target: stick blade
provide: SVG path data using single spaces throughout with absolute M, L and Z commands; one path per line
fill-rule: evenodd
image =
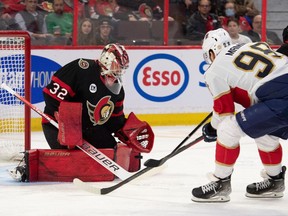
M 134 174 L 128 178 L 112 186 L 104 188 L 98 188 L 93 186 L 88 183 L 84 182 L 77 178 L 74 179 L 73 182 L 78 188 L 94 194 L 97 195 L 105 195 L 110 193 L 115 190 L 132 181 L 134 181 L 137 179 L 139 180 L 144 178 L 152 176 L 157 174 L 167 167 L 167 166 L 163 165 L 153 169 L 152 167 L 147 167 Z
M 149 159 L 143 164 L 147 167 L 157 167 L 161 165 L 162 165 L 162 161 L 161 160 Z
M 73 181 L 74 185 L 78 187 L 79 189 L 84 190 L 91 193 L 98 195 L 101 195 L 101 189 L 96 187 L 91 186 L 90 184 L 86 183 L 81 180 L 77 178 L 73 179 Z

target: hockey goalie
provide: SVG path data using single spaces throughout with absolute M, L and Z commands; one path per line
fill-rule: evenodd
M 45 105 L 44 113 L 59 124 L 58 129 L 43 117 L 42 126 L 45 137 L 51 149 L 36 149 L 25 152 L 25 161 L 24 165 L 20 165 L 10 174 L 20 181 L 71 181 L 75 178 L 79 178 L 84 181 L 108 181 L 116 178 L 113 174 L 76 147 L 82 145 L 84 141 L 88 142 L 122 167 L 130 172 L 134 172 L 140 169 L 141 161 L 141 153 L 148 153 L 152 150 L 154 142 L 154 134 L 152 129 L 147 122 L 139 120 L 132 111 L 126 118 L 123 111 L 124 95 L 125 95 L 122 81 L 122 77 L 129 64 L 129 58 L 124 46 L 117 44 L 109 44 L 104 47 L 99 59 L 77 59 L 67 64 L 58 70 L 52 77 L 51 81 L 43 90 Z

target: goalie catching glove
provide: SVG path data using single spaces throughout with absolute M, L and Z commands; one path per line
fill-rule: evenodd
M 154 134 L 152 130 L 152 129 L 148 123 L 144 121 L 140 121 L 133 112 L 131 112 L 128 117 L 124 126 L 119 130 L 115 133 L 115 136 L 119 138 L 119 140 L 126 144 L 131 148 L 140 152 L 148 153 L 152 150 L 154 142 Z

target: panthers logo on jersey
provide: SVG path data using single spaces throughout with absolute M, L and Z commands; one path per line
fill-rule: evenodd
M 112 114 L 114 110 L 114 103 L 109 99 L 112 97 L 108 96 L 104 96 L 106 97 L 101 98 L 97 104 L 95 105 L 91 104 L 88 100 L 86 104 L 87 105 L 88 113 L 90 120 L 93 124 L 94 126 L 97 125 L 101 125 L 107 122 Z

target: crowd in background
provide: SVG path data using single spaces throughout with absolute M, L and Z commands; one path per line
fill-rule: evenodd
M 129 31 L 132 39 L 136 29 L 124 29 L 118 28 L 120 22 L 144 22 L 149 23 L 148 27 L 152 36 L 155 28 L 151 28 L 158 22 L 163 22 L 164 16 L 163 10 L 164 6 L 164 0 L 79 0 L 77 7 L 74 7 L 74 0 L 0 0 L 0 30 L 23 30 L 28 31 L 32 39 L 32 45 L 71 45 L 73 38 L 73 18 L 74 10 L 78 9 L 77 45 L 104 45 L 110 43 L 116 42 L 120 39 L 118 36 L 120 31 Z M 253 0 L 170 0 L 169 3 L 169 38 L 172 44 L 201 44 L 204 36 L 208 31 L 222 27 L 228 31 L 234 43 L 254 41 L 260 41 L 262 24 L 261 15 Z M 270 44 L 280 45 L 281 41 L 275 32 L 267 30 L 266 41 Z M 145 44 L 158 44 L 150 41 L 155 41 L 161 44 L 161 38 L 151 38 L 143 33 L 141 40 L 149 41 Z M 124 40 L 127 38 L 121 38 L 121 44 L 128 44 L 135 40 Z M 176 23 L 176 25 L 170 25 L 170 23 Z

